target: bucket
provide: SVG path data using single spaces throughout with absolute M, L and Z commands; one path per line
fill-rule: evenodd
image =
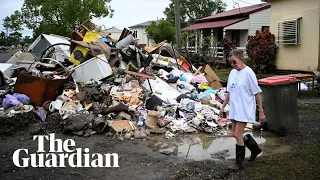
M 129 46 L 135 39 L 131 33 L 130 35 L 129 35 L 117 43 L 116 43 L 115 47 L 116 45 L 116 48 L 125 48 Z
M 104 127 L 106 123 L 105 124 L 105 119 L 102 117 L 98 117 L 92 120 L 92 129 L 98 133 L 102 133 Z

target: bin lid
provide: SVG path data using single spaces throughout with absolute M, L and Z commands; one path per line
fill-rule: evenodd
M 292 82 L 296 81 L 296 78 L 295 77 L 283 76 L 273 76 L 271 77 L 265 78 L 258 80 L 259 85 L 260 84 L 271 85 L 275 85 L 285 83 Z

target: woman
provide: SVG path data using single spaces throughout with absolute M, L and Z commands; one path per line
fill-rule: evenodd
M 236 147 L 236 164 L 228 168 L 235 171 L 243 168 L 243 163 L 245 156 L 245 145 L 251 151 L 251 155 L 248 161 L 251 161 L 255 159 L 257 155 L 261 153 L 262 151 L 257 144 L 251 135 L 249 134 L 243 137 L 244 129 L 247 123 L 255 123 L 256 107 L 257 102 L 259 109 L 259 119 L 261 123 L 265 120 L 265 116 L 260 95 L 262 91 L 258 85 L 257 79 L 255 74 L 251 68 L 245 65 L 243 51 L 238 49 L 235 49 L 230 52 L 229 57 L 229 62 L 233 68 L 228 77 L 227 92 L 226 98 L 220 110 L 220 117 L 224 116 L 223 115 L 224 109 L 226 105 L 230 102 L 229 118 L 232 122 L 232 133 L 237 142 Z

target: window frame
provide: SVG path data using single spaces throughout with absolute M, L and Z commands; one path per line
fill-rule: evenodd
M 293 19 L 291 19 L 277 22 L 278 26 L 278 31 L 277 44 L 282 45 L 300 45 L 301 43 L 301 17 Z

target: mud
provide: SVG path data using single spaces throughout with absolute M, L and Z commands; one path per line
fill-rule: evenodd
M 145 140 L 126 140 L 122 141 L 115 137 L 110 137 L 106 135 L 100 135 L 96 134 L 86 138 L 74 136 L 62 133 L 58 115 L 50 115 L 45 123 L 41 123 L 39 119 L 31 114 L 20 116 L 15 116 L 15 121 L 6 119 L 1 119 L 0 133 L 0 179 L 100 179 L 199 179 L 245 179 L 250 176 L 245 174 L 257 164 L 262 165 L 276 162 L 265 157 L 271 157 L 279 154 L 284 157 L 289 153 L 286 152 L 298 149 L 302 149 L 308 145 L 317 141 L 320 137 L 319 133 L 320 119 L 319 113 L 320 109 L 319 105 L 304 105 L 299 108 L 299 116 L 300 122 L 299 131 L 291 133 L 284 137 L 277 137 L 270 133 L 265 132 L 261 139 L 259 132 L 254 132 L 253 135 L 265 152 L 251 165 L 249 164 L 246 169 L 236 173 L 230 173 L 226 168 L 233 163 L 234 163 L 232 141 L 229 137 L 215 137 L 209 134 L 184 135 L 173 139 L 169 139 L 159 138 L 163 135 L 154 135 L 150 136 Z M 27 148 L 32 152 L 36 152 L 37 144 L 32 138 L 32 134 L 45 134 L 55 132 L 57 138 L 66 139 L 74 138 L 77 148 L 90 148 L 90 152 L 105 154 L 106 153 L 119 153 L 119 168 L 72 168 L 68 167 L 64 168 L 17 168 L 12 162 L 12 154 L 16 149 Z M 258 173 L 270 173 L 262 168 Z M 294 160 L 295 156 L 290 156 L 288 159 Z M 286 171 L 294 171 L 292 168 Z M 169 152 L 163 153 L 164 149 Z
M 181 158 L 191 159 L 196 161 L 207 160 L 215 160 L 215 161 L 227 159 L 235 159 L 235 139 L 229 136 L 215 136 L 202 133 L 197 134 L 181 135 L 171 140 L 167 140 L 162 136 L 156 136 L 150 137 L 148 142 L 145 144 L 154 151 L 157 151 L 163 154 L 170 155 L 175 155 Z M 278 137 L 274 133 L 268 132 L 263 132 L 262 137 L 260 132 L 255 131 L 247 133 L 252 135 L 263 151 L 259 156 L 263 156 L 274 155 L 272 154 L 291 152 L 292 147 L 288 145 L 278 144 L 277 141 Z M 246 157 L 250 157 L 250 152 L 247 148 Z

